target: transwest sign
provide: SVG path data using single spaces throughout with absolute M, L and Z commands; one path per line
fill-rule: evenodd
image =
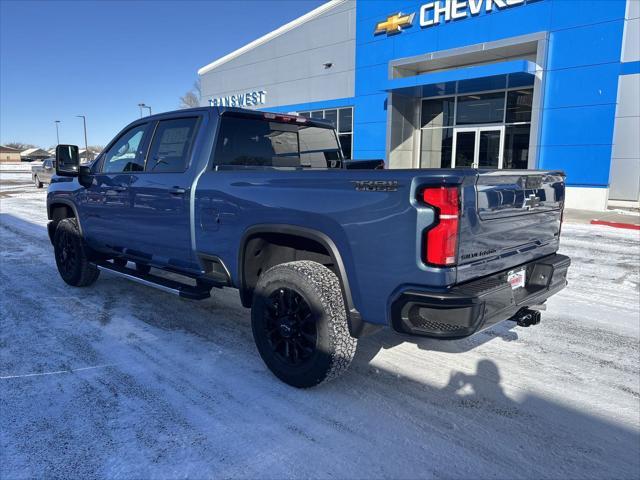
M 442 23 L 477 15 L 483 12 L 490 12 L 524 4 L 526 0 L 439 0 L 423 4 L 419 10 L 419 25 L 424 28 L 434 26 Z M 412 26 L 415 13 L 405 14 L 400 12 L 389 16 L 383 21 L 377 23 L 374 30 L 375 35 L 385 33 L 389 35 L 400 33 L 403 30 Z
M 258 90 L 256 91 L 250 91 L 226 96 L 216 97 L 209 99 L 209 105 L 212 106 L 237 107 L 248 107 L 266 104 L 266 90 Z

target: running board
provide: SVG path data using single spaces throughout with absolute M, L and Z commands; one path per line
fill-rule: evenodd
M 127 267 L 121 267 L 108 262 L 99 262 L 95 264 L 99 270 L 109 272 L 144 285 L 148 286 L 189 299 L 200 300 L 210 297 L 210 289 L 189 285 L 154 275 L 150 274 L 143 274 Z

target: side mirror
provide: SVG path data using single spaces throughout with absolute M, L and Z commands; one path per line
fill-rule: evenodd
M 57 145 L 56 150 L 56 175 L 63 176 L 74 177 L 79 175 L 79 171 L 80 159 L 78 146 L 72 145 Z

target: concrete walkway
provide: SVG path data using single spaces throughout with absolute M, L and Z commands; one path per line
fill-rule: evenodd
M 640 211 L 636 210 L 625 210 L 619 209 L 613 210 L 609 210 L 605 212 L 570 209 L 565 209 L 564 220 L 566 223 L 589 224 L 595 221 L 634 226 L 639 227 L 640 225 Z

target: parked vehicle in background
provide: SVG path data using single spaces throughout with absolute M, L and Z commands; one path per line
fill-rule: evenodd
M 352 361 L 358 337 L 388 325 L 400 333 L 446 339 L 468 336 L 510 318 L 525 326 L 539 323 L 541 303 L 565 287 L 570 259 L 558 253 L 565 188 L 565 175 L 559 171 L 450 169 L 380 170 L 378 161 L 371 164 L 372 169 L 352 169 L 345 164 L 336 132 L 327 121 L 287 115 L 220 107 L 184 110 L 146 117 L 130 124 L 112 141 L 92 165 L 80 165 L 77 145 L 57 146 L 57 172 L 47 194 L 48 228 L 60 276 L 68 284 L 79 287 L 95 283 L 101 269 L 191 299 L 208 298 L 213 287 L 238 287 L 243 305 L 251 308 L 253 337 L 262 359 L 277 377 L 295 387 L 310 387 L 340 374 Z M 180 281 L 149 273 L 152 267 L 180 275 Z
M 55 173 L 56 169 L 56 162 L 55 158 L 48 158 L 39 163 L 31 166 L 32 180 L 37 188 L 42 188 L 45 183 L 50 185 L 52 177 Z

